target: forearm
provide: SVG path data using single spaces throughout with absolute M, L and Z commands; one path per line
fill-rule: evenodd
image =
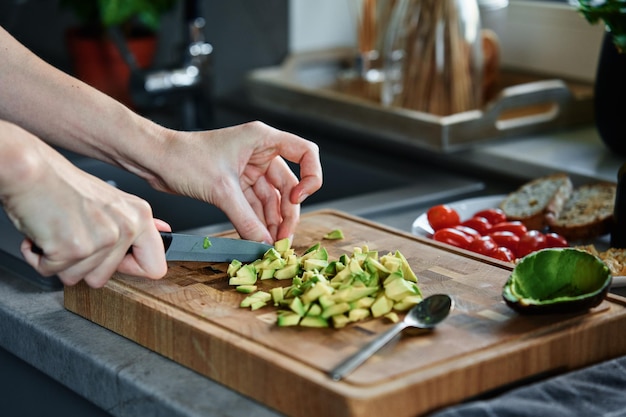
M 0 27 L 0 50 L 2 54 L 0 61 L 0 118 L 13 122 L 53 145 L 116 164 L 144 176 L 148 170 L 139 159 L 142 150 L 159 148 L 161 140 L 166 140 L 167 130 L 136 114 L 123 105 L 84 83 L 58 70 L 37 57 Z

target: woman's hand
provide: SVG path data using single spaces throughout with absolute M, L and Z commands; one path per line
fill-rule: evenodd
M 55 151 L 22 129 L 0 121 L 0 149 L 2 149 L 0 177 L 14 179 L 10 181 L 0 180 L 0 197 L 6 212 L 18 229 L 27 236 L 21 247 L 25 260 L 44 276 L 57 275 L 64 284 L 72 285 L 83 279 L 92 287 L 100 287 L 117 271 L 136 276 L 159 278 L 165 275 L 167 268 L 162 240 L 157 229 L 169 230 L 169 226 L 162 222 L 154 222 L 150 206 L 144 200 L 121 191 L 77 168 Z M 12 173 L 9 178 L 2 173 Z M 127 252 L 132 245 L 132 254 Z
M 301 202 L 322 186 L 322 172 L 317 145 L 292 134 L 272 128 L 260 122 L 252 122 L 243 125 L 203 132 L 173 132 L 164 142 L 163 148 L 149 172 L 142 175 L 157 189 L 189 196 L 211 203 L 225 212 L 242 238 L 270 243 L 276 240 L 292 236 L 299 219 Z M 299 164 L 300 180 L 285 161 Z

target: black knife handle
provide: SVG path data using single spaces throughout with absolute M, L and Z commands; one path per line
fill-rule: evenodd
M 165 232 L 161 231 L 160 234 L 163 241 L 164 246 L 164 250 L 167 251 L 170 246 L 172 242 L 172 233 L 170 232 Z
M 160 233 L 164 246 L 164 251 L 167 251 L 172 242 L 172 233 L 170 232 L 165 232 L 161 231 Z M 44 254 L 42 249 L 40 247 L 33 243 L 31 247 L 31 251 L 36 254 L 40 255 Z M 132 246 L 128 249 L 127 253 L 132 253 Z

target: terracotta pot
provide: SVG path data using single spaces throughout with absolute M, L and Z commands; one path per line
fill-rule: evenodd
M 624 112 L 623 102 L 626 97 L 626 53 L 619 53 L 613 42 L 611 34 L 607 32 L 604 38 L 597 69 L 594 91 L 595 119 L 597 129 L 602 140 L 609 149 L 618 154 L 626 156 L 626 126 L 624 122 Z
M 104 37 L 82 36 L 79 31 L 74 30 L 68 32 L 66 39 L 75 76 L 94 87 L 129 106 L 132 106 L 129 89 L 130 68 L 123 59 L 120 53 L 112 41 Z M 156 36 L 146 36 L 127 39 L 128 48 L 132 52 L 139 67 L 146 68 L 151 65 L 156 51 L 157 41 Z

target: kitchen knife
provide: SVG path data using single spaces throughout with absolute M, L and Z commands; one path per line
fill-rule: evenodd
M 230 262 L 235 259 L 244 262 L 250 262 L 262 258 L 265 252 L 274 246 L 266 244 L 247 240 L 206 236 L 193 235 L 164 232 L 160 232 L 165 248 L 167 261 L 189 261 L 212 262 Z

